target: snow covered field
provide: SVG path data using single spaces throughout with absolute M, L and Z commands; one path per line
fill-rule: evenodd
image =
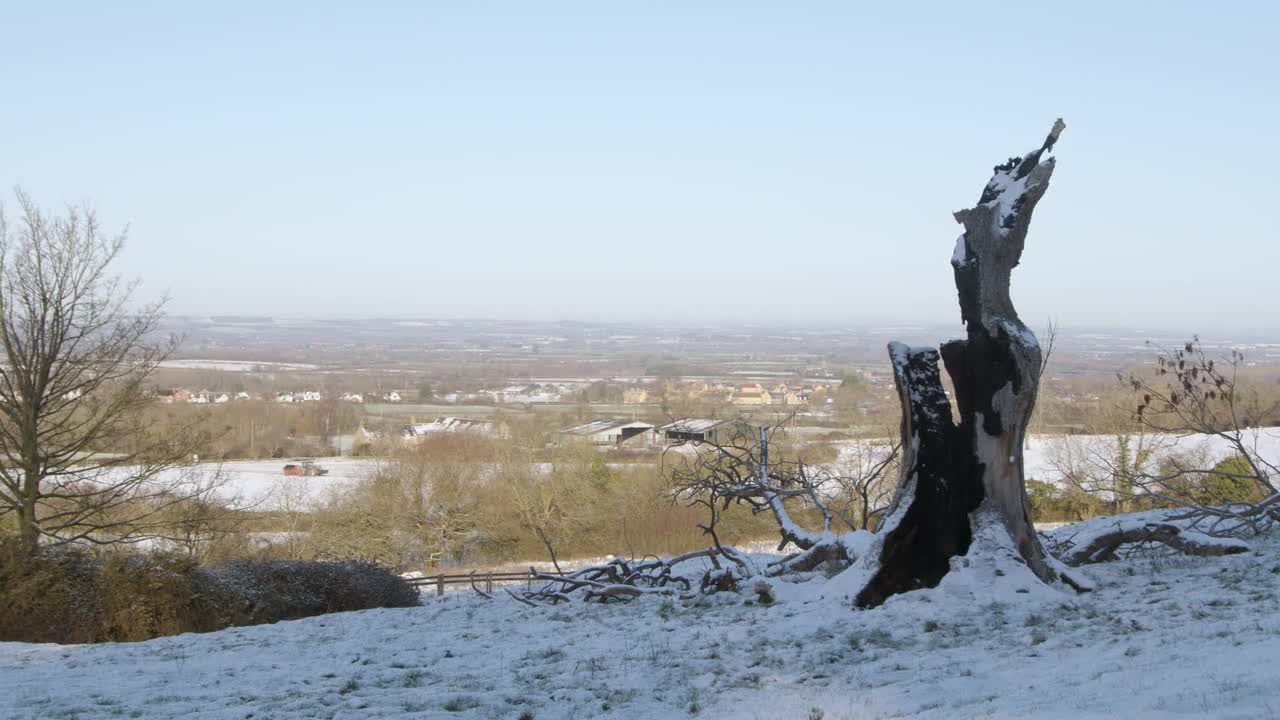
M 267 361 L 236 361 L 193 359 L 180 359 L 176 360 L 166 360 L 158 364 L 162 368 L 213 370 L 229 372 L 248 372 L 297 371 L 318 369 L 318 365 L 303 363 L 290 363 Z
M 1058 482 L 1062 477 L 1057 466 L 1070 459 L 1080 462 L 1094 456 L 1108 459 L 1114 457 L 1116 445 L 1116 435 L 1031 435 L 1027 440 L 1024 451 L 1024 470 L 1026 478 L 1048 482 Z M 1196 434 L 1182 436 L 1164 435 L 1147 435 L 1143 447 L 1154 451 L 1150 463 L 1154 465 L 1172 453 L 1201 453 L 1215 461 L 1224 459 L 1232 453 L 1228 443 L 1221 437 Z M 1273 463 L 1280 464 L 1280 428 L 1269 427 L 1247 432 L 1246 437 L 1247 445 L 1256 448 L 1262 458 Z M 838 462 L 848 460 L 858 447 L 855 443 L 835 443 L 841 452 Z M 1131 447 L 1136 448 L 1136 440 L 1131 440 Z
M 237 495 L 252 503 L 264 504 L 268 507 L 283 493 L 303 496 L 308 501 L 312 502 L 324 499 L 329 493 L 344 489 L 356 481 L 366 479 L 377 466 L 378 460 L 343 458 L 317 458 L 315 463 L 329 470 L 329 474 L 318 477 L 287 477 L 283 475 L 283 465 L 295 461 L 286 459 L 234 462 L 201 465 L 200 470 L 209 474 L 220 470 L 225 476 L 227 494 Z
M 1218 558 L 1148 557 L 1090 567 L 1097 591 L 1080 597 L 1040 586 L 1022 589 L 1015 577 L 983 578 L 983 568 L 951 573 L 939 588 L 898 596 L 873 611 L 854 611 L 840 595 L 840 583 L 816 578 L 802 584 L 778 584 L 779 602 L 770 607 L 745 603 L 746 596 L 725 594 L 689 603 L 645 596 L 628 605 L 587 605 L 529 608 L 503 596 L 491 601 L 464 594 L 425 598 L 422 608 L 367 611 L 130 644 L 79 646 L 0 644 L 0 717 L 19 719 L 83 718 L 294 719 L 311 718 L 660 718 L 683 717 L 769 719 L 954 718 L 1280 718 L 1280 537 L 1258 540 L 1250 553 Z

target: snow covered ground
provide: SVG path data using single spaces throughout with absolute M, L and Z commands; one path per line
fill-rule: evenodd
M 1091 464 L 1098 465 L 1097 457 L 1106 460 L 1114 458 L 1117 440 L 1115 435 L 1033 435 L 1028 437 L 1024 450 L 1024 470 L 1026 478 L 1048 482 L 1059 482 L 1062 478 L 1061 466 Z M 1174 453 L 1201 454 L 1212 461 L 1223 460 L 1232 453 L 1232 449 L 1222 437 L 1199 434 L 1179 435 L 1147 435 L 1143 447 L 1153 452 L 1149 464 L 1153 468 L 1163 459 Z M 1280 465 L 1280 427 L 1267 427 L 1246 432 L 1245 438 L 1248 446 L 1256 449 L 1260 456 L 1267 461 Z M 857 453 L 859 446 L 856 442 L 835 443 L 839 453 L 837 463 L 847 461 Z M 1136 439 L 1130 438 L 1131 448 L 1137 449 Z
M 1257 540 L 1249 553 L 1219 558 L 1142 557 L 1089 568 L 1098 590 L 1080 597 L 1044 587 L 1022 588 L 1011 577 L 981 577 L 986 570 L 970 568 L 938 588 L 899 596 L 873 611 L 854 611 L 839 594 L 840 582 L 814 578 L 803 584 L 778 584 L 779 603 L 766 607 L 729 593 L 688 603 L 647 596 L 627 605 L 530 608 L 502 596 L 490 602 L 465 593 L 425 598 L 422 608 L 367 611 L 130 644 L 75 646 L 0 644 L 0 718 L 258 718 L 672 718 L 1005 718 L 1280 718 L 1280 536 Z
M 1115 457 L 1117 439 L 1114 435 L 1040 435 L 1029 437 L 1024 450 L 1025 477 L 1055 483 L 1062 478 L 1058 466 L 1074 458 L 1077 463 L 1092 456 L 1110 459 Z M 1234 452 L 1225 439 L 1217 436 L 1194 434 L 1180 436 L 1155 434 L 1147 436 L 1142 447 L 1154 451 L 1150 465 L 1157 465 L 1160 460 L 1172 454 L 1201 454 L 1214 461 L 1223 460 Z M 1280 428 L 1268 427 L 1245 432 L 1245 439 L 1248 446 L 1256 449 L 1261 458 L 1280 465 Z M 1133 439 L 1130 447 L 1136 449 L 1137 441 Z
M 280 459 L 253 461 L 234 461 L 222 463 L 206 463 L 196 466 L 174 468 L 158 475 L 158 483 L 174 482 L 179 476 L 205 480 L 220 472 L 224 476 L 224 495 L 238 497 L 258 507 L 270 508 L 285 494 L 306 504 L 322 500 L 331 493 L 347 488 L 355 482 L 368 478 L 377 466 L 379 460 L 344 458 L 316 458 L 315 463 L 329 470 L 327 475 L 316 477 L 284 476 L 283 471 L 284 465 L 298 462 L 291 459 Z

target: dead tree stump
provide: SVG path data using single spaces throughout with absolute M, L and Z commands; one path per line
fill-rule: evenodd
M 1043 549 L 1032 525 L 1023 472 L 1023 437 L 1036 400 L 1041 368 L 1041 349 L 1035 335 L 1018 317 L 1009 294 L 1011 272 L 1020 259 L 1033 210 L 1046 191 L 1056 162 L 1049 154 L 1065 126 L 1059 119 L 1040 148 L 996 167 L 976 206 L 954 214 L 965 230 L 957 240 L 951 261 L 967 338 L 948 342 L 938 350 L 890 343 L 889 351 L 903 413 L 902 424 L 903 470 L 895 500 L 880 530 L 878 565 L 854 601 L 861 607 L 876 607 L 892 594 L 937 585 L 948 571 L 953 557 L 967 554 L 976 536 L 1008 538 L 1018 557 L 1045 583 L 1061 580 L 1081 589 Z M 939 356 L 953 382 L 958 422 L 942 385 L 938 367 Z

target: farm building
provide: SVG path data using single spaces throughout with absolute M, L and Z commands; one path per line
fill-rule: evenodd
M 653 444 L 654 425 L 644 422 L 613 419 L 614 420 L 597 420 L 562 430 L 557 433 L 557 440 L 560 445 L 566 442 L 585 442 L 592 445 L 603 446 L 620 446 L 624 444 L 646 447 Z
M 669 444 L 684 442 L 716 442 L 720 441 L 722 433 L 728 429 L 729 421 L 713 419 L 684 418 L 662 426 L 657 429 L 657 433 Z
M 488 436 L 500 436 L 504 435 L 502 428 L 492 421 L 458 417 L 441 417 L 427 423 L 412 423 L 401 428 L 401 436 L 408 441 L 417 441 L 434 434 L 461 433 L 467 433 Z

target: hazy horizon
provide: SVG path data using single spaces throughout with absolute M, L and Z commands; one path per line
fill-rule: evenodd
M 949 214 L 975 202 L 995 163 L 1038 146 L 1056 116 L 1066 120 L 1052 186 L 1038 209 L 1012 291 L 1021 316 L 1037 329 L 1051 316 L 1065 327 L 1149 327 L 1203 333 L 1280 328 L 1270 289 L 1280 255 L 1268 211 L 1279 187 L 1280 145 L 1271 129 L 1277 108 L 1272 38 L 1280 13 L 1275 5 L 1120 7 L 1094 3 L 1064 7 L 855 9 L 835 2 L 794 7 L 556 5 L 261 8 L 250 4 L 139 7 L 85 4 L 76 14 L 34 3 L 0 11 L 11 34 L 0 59 L 12 72 L 0 121 L 0 183 L 20 185 L 46 208 L 87 200 L 110 229 L 132 226 L 119 271 L 142 279 L 142 298 L 171 295 L 170 314 L 514 319 L 826 326 L 857 322 L 959 325 L 949 259 L 959 228 Z
M 615 320 L 574 317 L 525 318 L 512 316 L 436 316 L 372 314 L 362 315 L 340 314 L 285 314 L 202 312 L 171 312 L 165 314 L 171 320 L 188 322 L 203 321 L 225 324 L 247 323 L 267 319 L 274 323 L 381 322 L 410 325 L 494 323 L 608 326 L 619 328 L 651 329 L 668 328 L 682 330 L 754 329 L 806 333 L 836 333 L 847 330 L 870 330 L 887 333 L 893 330 L 939 332 L 954 328 L 956 336 L 963 335 L 963 325 L 958 315 L 952 320 L 910 320 L 899 318 L 849 318 L 818 322 L 803 318 L 793 320 L 781 319 L 773 321 L 672 319 L 666 318 Z M 1188 339 L 1195 335 L 1208 342 L 1230 341 L 1234 336 L 1245 336 L 1254 341 L 1274 337 L 1280 343 L 1280 328 L 1253 324 L 1218 323 L 1203 328 L 1153 324 L 1088 324 L 1063 325 L 1056 316 L 1053 321 L 1062 336 L 1085 336 L 1102 333 L 1110 336 L 1130 334 L 1135 338 Z M 1045 332 L 1050 318 L 1037 319 L 1023 317 L 1025 321 L 1038 336 Z

